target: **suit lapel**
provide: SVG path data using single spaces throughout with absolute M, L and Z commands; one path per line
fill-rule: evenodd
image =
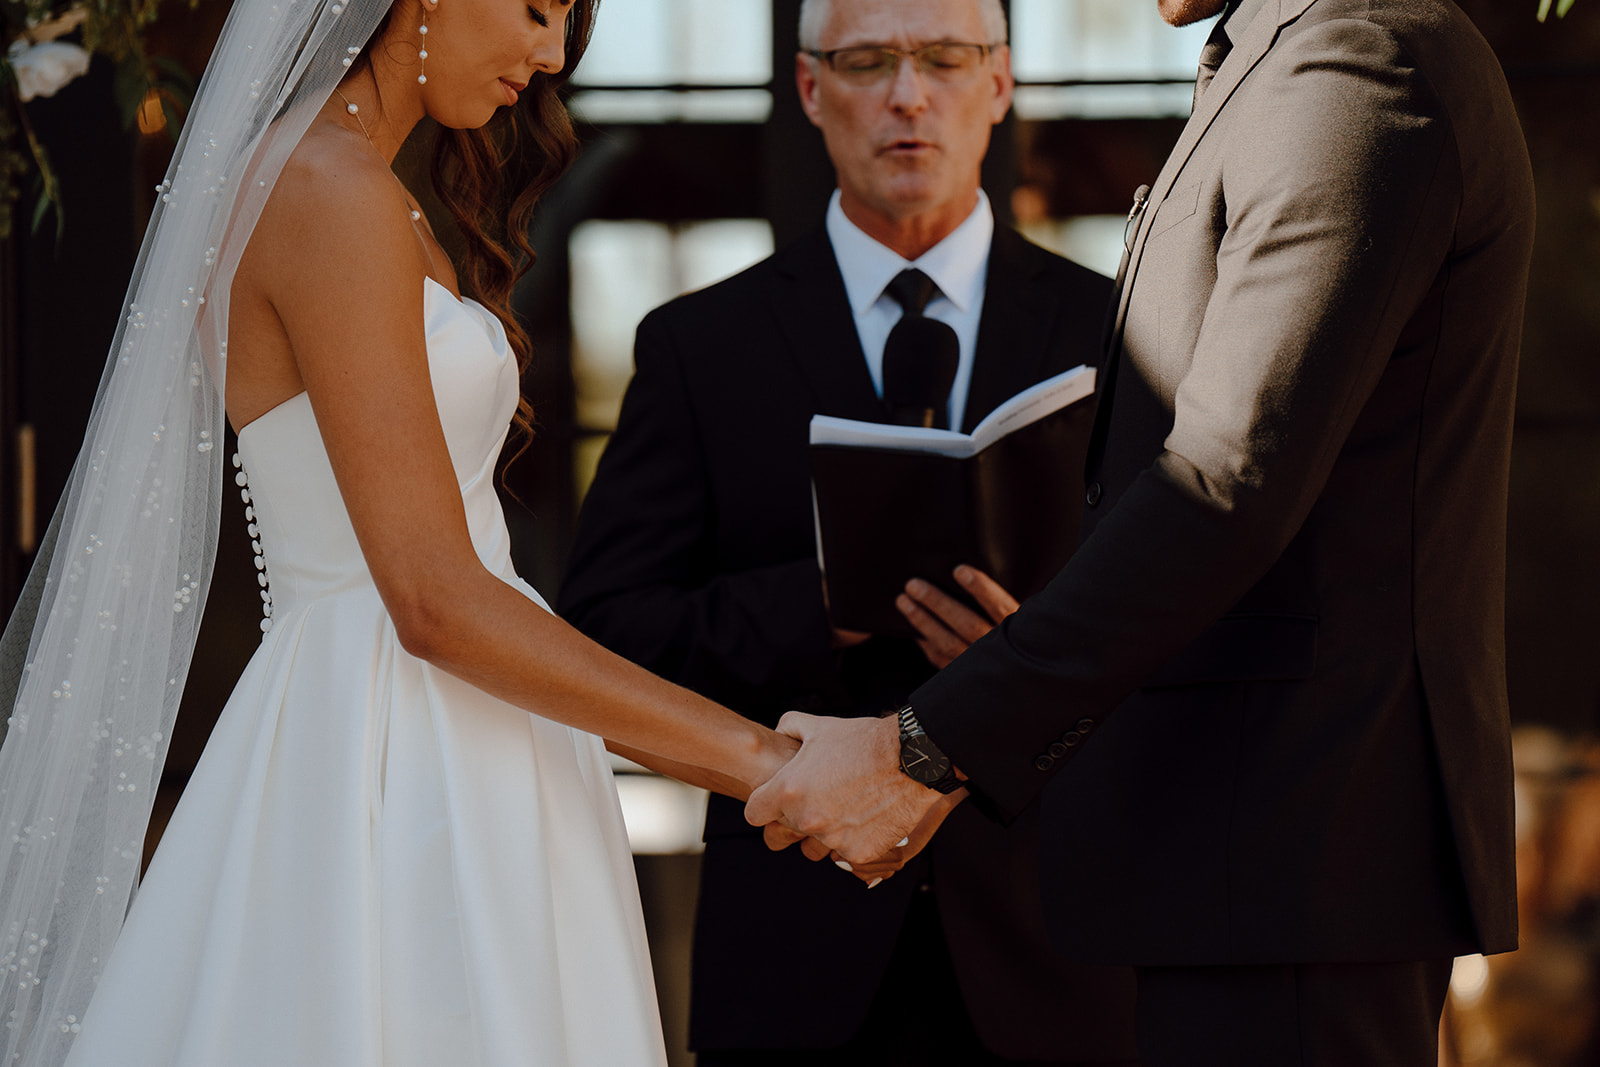
M 985 286 L 985 293 L 962 429 L 969 433 L 995 406 L 1041 379 L 1049 355 L 1046 342 L 1056 313 L 1052 296 L 1040 282 L 1041 271 L 1027 269 L 1022 237 L 1005 226 L 995 227 Z
M 888 415 L 875 390 L 856 331 L 854 318 L 830 242 L 820 227 L 780 253 L 774 264 L 781 283 L 774 291 L 770 302 L 790 357 L 812 390 L 814 412 L 865 421 L 884 421 Z
M 1103 438 L 1106 431 L 1130 297 L 1152 220 L 1194 151 L 1236 89 L 1272 47 L 1282 27 L 1302 15 L 1316 0 L 1264 0 L 1255 12 L 1240 12 L 1249 19 L 1228 24 L 1237 35 L 1232 51 L 1204 94 L 1154 183 L 1140 217 L 1138 227 L 1116 297 L 1116 314 L 1105 355 L 1106 366 L 1088 458 L 1089 473 L 1092 477 L 1103 448 Z

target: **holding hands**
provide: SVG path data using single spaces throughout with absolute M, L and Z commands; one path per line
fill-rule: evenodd
M 853 872 L 868 879 L 886 876 L 921 850 L 948 812 L 966 794 L 960 790 L 947 796 L 912 779 L 900 769 L 900 733 L 896 718 L 839 719 L 789 712 L 778 723 L 778 732 L 798 739 L 802 746 L 792 761 L 751 795 L 745 814 L 750 824 L 764 826 L 768 846 L 778 850 L 807 838 L 803 851 L 814 860 L 830 855 L 851 865 Z
M 911 777 L 902 767 L 901 729 L 897 717 L 840 719 L 789 712 L 778 723 L 778 732 L 799 741 L 801 748 L 791 761 L 750 796 L 745 815 L 750 824 L 763 826 L 767 845 L 776 851 L 798 843 L 811 860 L 829 858 L 873 887 L 920 853 L 948 814 L 967 795 L 964 788 L 945 794 Z M 982 616 L 924 579 L 912 579 L 896 604 L 920 635 L 917 642 L 931 663 L 942 669 L 1017 608 L 1017 600 L 983 571 L 964 565 L 955 569 L 955 578 L 983 609 Z M 844 635 L 864 641 L 867 635 Z

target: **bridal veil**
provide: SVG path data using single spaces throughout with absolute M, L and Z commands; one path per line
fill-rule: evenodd
M 188 117 L 141 247 L 80 454 L 23 598 L 0 640 L 0 704 L 7 708 L 0 768 L 0 1064 L 57 1065 L 64 1059 L 134 893 L 146 829 L 209 587 L 224 491 L 223 441 L 228 295 L 239 258 L 283 163 L 386 12 L 391 0 L 235 0 Z

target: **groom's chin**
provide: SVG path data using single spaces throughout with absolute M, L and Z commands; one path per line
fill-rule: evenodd
M 1185 26 L 1218 15 L 1226 5 L 1226 0 L 1157 0 L 1162 18 L 1175 27 Z

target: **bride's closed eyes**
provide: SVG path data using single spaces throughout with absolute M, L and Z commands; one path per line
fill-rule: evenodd
M 528 4 L 529 16 L 540 26 L 548 28 L 549 24 L 549 17 L 546 11 L 541 9 L 533 4 Z M 569 8 L 573 0 L 556 0 L 554 5 L 563 8 Z

